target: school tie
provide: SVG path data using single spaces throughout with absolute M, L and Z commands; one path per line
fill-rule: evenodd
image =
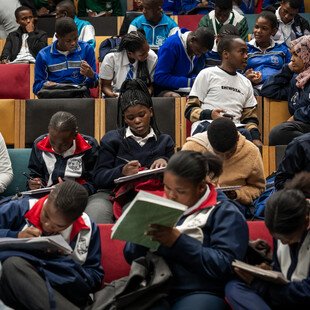
M 132 80 L 133 78 L 134 72 L 134 68 L 133 64 L 130 63 L 129 65 L 129 69 L 127 73 L 126 80 Z

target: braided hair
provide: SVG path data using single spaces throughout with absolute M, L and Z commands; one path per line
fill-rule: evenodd
M 142 105 L 148 108 L 152 109 L 153 115 L 150 121 L 150 125 L 153 129 L 156 135 L 160 135 L 160 131 L 156 122 L 151 95 L 150 95 L 146 84 L 140 79 L 136 79 L 132 80 L 125 80 L 122 85 L 120 90 L 120 94 L 118 98 L 117 119 L 117 123 L 118 127 L 125 127 L 124 114 L 128 107 L 137 105 L 138 104 Z
M 142 49 L 142 47 L 146 44 L 148 44 L 144 34 L 140 31 L 133 31 L 129 33 L 128 33 L 122 37 L 120 44 L 118 48 L 118 52 L 125 50 L 128 52 L 132 52 L 133 53 L 138 51 Z M 148 87 L 152 83 L 150 74 L 147 65 L 147 58 L 144 62 L 138 61 L 137 73 L 136 77 L 144 81 L 147 85 Z
M 53 129 L 57 131 L 63 132 L 64 131 L 69 131 L 75 134 L 78 130 L 76 117 L 72 114 L 68 112 L 62 111 L 60 111 L 56 113 L 51 117 L 48 127 L 48 129 Z
M 88 199 L 88 194 L 87 190 L 83 186 L 76 182 L 71 180 L 66 180 L 65 182 L 59 183 L 56 185 L 49 195 L 48 198 L 49 201 L 52 201 L 56 209 L 60 211 L 66 218 L 73 221 L 77 219 L 84 211 L 86 207 Z

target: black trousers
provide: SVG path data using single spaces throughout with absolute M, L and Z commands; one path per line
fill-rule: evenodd
M 273 146 L 278 145 L 286 145 L 290 143 L 293 139 L 306 133 L 310 132 L 310 124 L 301 122 L 299 121 L 293 121 L 291 122 L 285 122 L 278 125 L 274 127 L 271 131 L 269 135 L 269 145 Z
M 0 299 L 8 306 L 14 309 L 20 309 L 45 310 L 50 309 L 48 291 L 44 280 L 33 266 L 25 259 L 18 257 L 11 257 L 6 259 L 2 265 L 2 272 L 0 280 Z M 79 309 L 58 292 L 54 290 L 54 296 L 56 303 L 56 309 L 63 310 L 74 310 Z

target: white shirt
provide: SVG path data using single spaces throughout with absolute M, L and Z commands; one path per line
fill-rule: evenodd
M 35 59 L 32 55 L 29 50 L 29 47 L 27 41 L 29 34 L 28 33 L 24 33 L 23 35 L 22 33 L 22 45 L 20 50 L 15 60 L 10 63 L 20 62 L 35 63 Z
M 112 85 L 114 93 L 115 92 L 119 91 L 123 82 L 125 81 L 129 68 L 130 61 L 129 61 L 126 50 L 119 52 L 115 52 L 107 54 L 103 60 L 100 69 L 99 78 L 107 80 L 112 80 Z M 152 82 L 153 80 L 154 72 L 157 61 L 157 56 L 155 52 L 150 49 L 148 53 L 147 62 L 147 66 Z M 138 61 L 133 62 L 133 70 L 134 72 L 133 77 L 135 80 L 138 66 Z
M 1 133 L 0 134 L 0 193 L 4 192 L 7 187 L 11 182 L 13 178 L 13 172 L 10 159 L 5 142 Z
M 157 138 L 157 137 L 153 129 L 154 128 L 150 128 L 150 131 L 148 135 L 143 138 L 135 135 L 134 134 L 131 130 L 129 126 L 128 128 L 127 126 L 125 136 L 126 138 L 131 137 L 138 143 L 141 147 L 144 146 L 148 139 L 155 137 L 156 140 Z
M 199 73 L 194 83 L 189 96 L 193 96 L 198 97 L 201 102 L 203 102 L 201 109 L 211 109 L 220 108 L 225 110 L 226 112 L 235 116 L 233 120 L 237 124 L 239 124 L 243 109 L 257 106 L 257 102 L 254 96 L 253 89 L 250 81 L 245 77 L 239 73 L 232 75 L 219 68 L 218 66 L 217 66 L 204 69 Z M 200 122 L 195 122 L 195 128 Z
M 278 30 L 274 37 L 273 38 L 275 42 L 279 43 L 279 44 L 284 42 L 289 47 L 290 47 L 290 43 L 293 38 L 294 41 L 295 37 L 296 36 L 291 36 L 294 34 L 292 30 L 292 24 L 294 23 L 294 19 L 290 22 L 286 24 L 282 21 L 280 16 L 279 11 L 280 8 L 279 7 L 276 11 L 275 15 L 276 15 L 278 22 Z

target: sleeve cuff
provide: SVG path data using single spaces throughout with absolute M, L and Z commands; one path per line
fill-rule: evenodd
M 212 119 L 211 116 L 212 110 L 206 109 L 204 110 L 202 110 L 200 114 L 199 119 L 202 120 Z

